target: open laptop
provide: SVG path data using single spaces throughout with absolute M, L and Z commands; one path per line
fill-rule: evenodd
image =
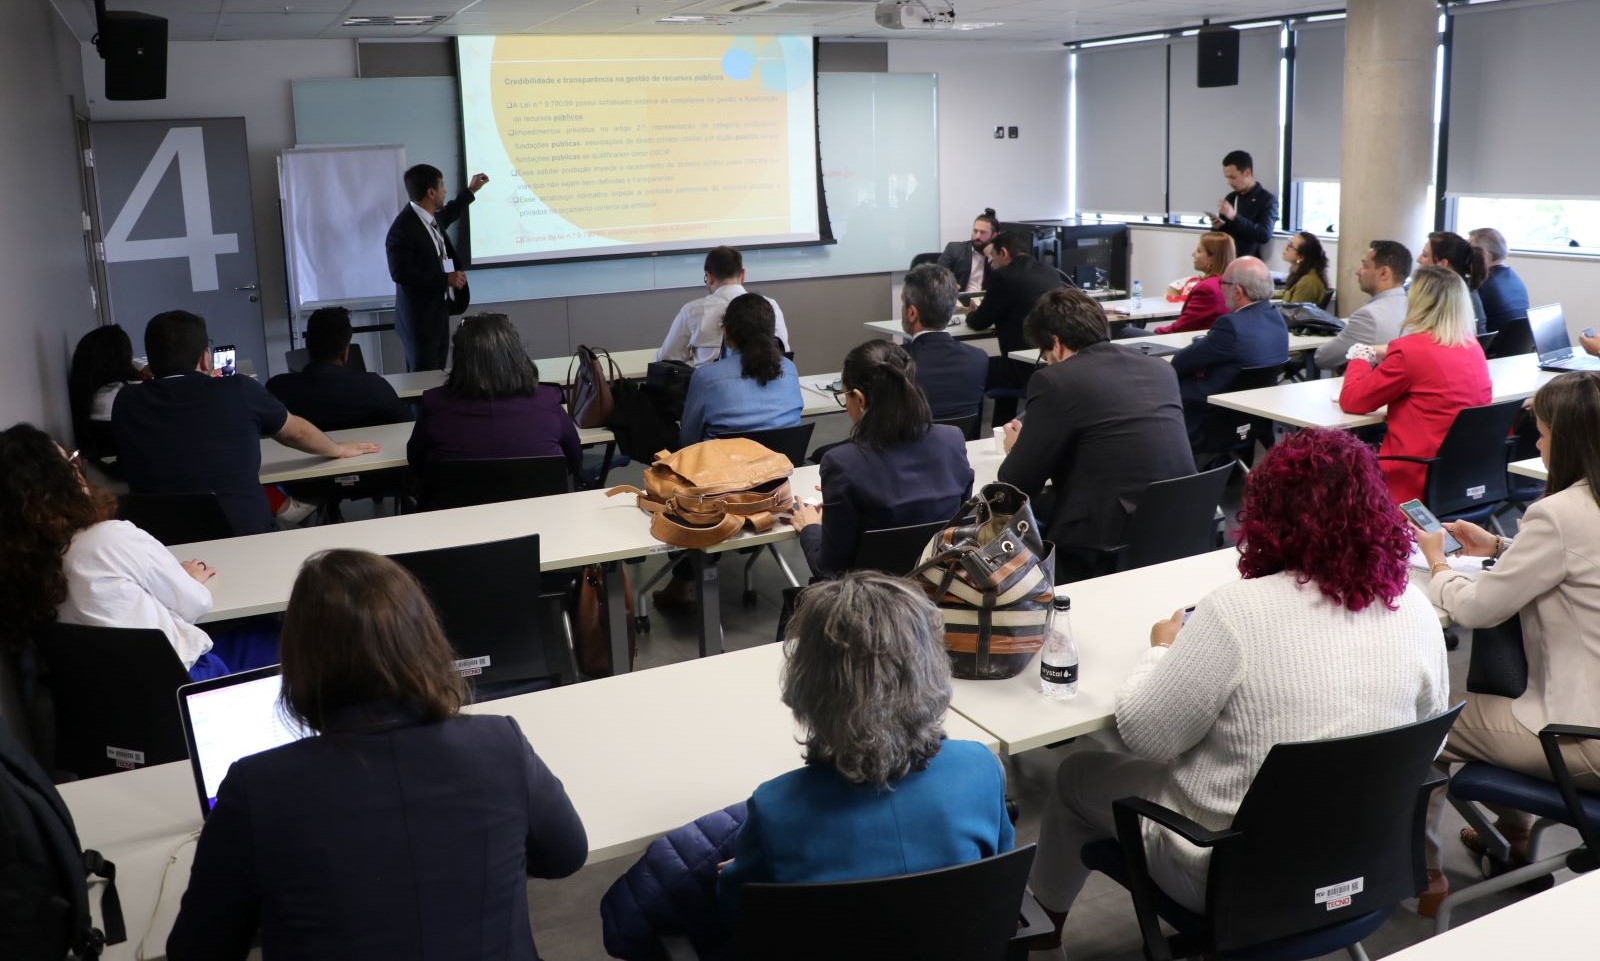
M 1532 307 L 1527 315 L 1541 369 L 1553 371 L 1600 370 L 1600 360 L 1583 353 L 1575 353 L 1571 344 L 1561 303 Z
M 234 761 L 308 736 L 310 732 L 289 718 L 278 703 L 281 686 L 278 665 L 182 685 L 176 694 L 203 818 L 213 809 L 221 782 Z

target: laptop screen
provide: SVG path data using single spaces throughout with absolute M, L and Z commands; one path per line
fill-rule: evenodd
M 1557 303 L 1530 308 L 1528 318 L 1537 353 L 1541 362 L 1564 359 L 1572 355 L 1571 341 L 1566 326 L 1562 304 Z
M 178 689 L 178 701 L 203 816 L 210 812 L 222 781 L 233 761 L 303 738 L 311 733 L 286 716 L 278 702 L 281 686 L 277 665 L 185 685 Z

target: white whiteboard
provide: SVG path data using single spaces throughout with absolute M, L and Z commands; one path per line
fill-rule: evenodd
M 394 302 L 394 285 L 387 268 L 385 240 L 389 226 L 406 201 L 403 186 L 406 158 L 405 147 L 394 145 L 296 147 L 285 151 L 279 156 L 279 181 L 286 259 L 293 314 L 334 303 L 355 308 L 390 307 Z

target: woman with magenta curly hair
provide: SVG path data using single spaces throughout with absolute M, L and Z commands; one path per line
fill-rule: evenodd
M 1344 431 L 1305 430 L 1272 448 L 1247 479 L 1241 513 L 1240 579 L 1204 596 L 1185 623 L 1182 610 L 1153 625 L 1150 648 L 1116 694 L 1117 730 L 1129 753 L 1083 752 L 1068 757 L 1059 768 L 1057 791 L 1044 816 L 1032 878 L 1032 892 L 1060 924 L 1087 876 L 1078 853 L 1086 842 L 1115 836 L 1111 802 L 1132 795 L 1156 800 L 1212 829 L 1227 828 L 1268 751 L 1277 743 L 1351 736 L 1408 724 L 1445 710 L 1449 688 L 1446 654 L 1436 614 L 1426 596 L 1408 581 L 1407 560 L 1412 538 L 1407 522 L 1391 500 L 1374 454 Z M 1146 822 L 1145 844 L 1152 875 L 1168 895 L 1193 910 L 1204 910 L 1208 854 Z

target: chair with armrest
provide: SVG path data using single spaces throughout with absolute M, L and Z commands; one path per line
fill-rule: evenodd
M 1381 926 L 1397 904 L 1428 886 L 1422 847 L 1429 794 L 1444 781 L 1431 764 L 1461 704 L 1433 718 L 1379 732 L 1335 739 L 1279 744 L 1272 748 L 1253 780 L 1230 826 L 1211 831 L 1177 812 L 1143 798 L 1123 798 L 1113 804 L 1117 839 L 1092 842 L 1081 850 L 1084 864 L 1111 877 L 1131 892 L 1147 958 L 1157 961 L 1178 957 L 1248 958 L 1254 961 L 1297 961 L 1344 949 L 1355 961 L 1366 961 L 1359 942 Z M 1205 911 L 1195 913 L 1164 894 L 1149 876 L 1141 822 L 1145 818 L 1210 852 Z M 1169 938 L 1160 927 L 1163 920 L 1177 932 Z
M 937 263 L 941 255 L 940 252 L 922 252 L 914 255 L 909 268 L 913 269 L 924 264 L 928 264 Z
M 118 518 L 132 523 L 167 546 L 234 537 L 234 530 L 214 492 L 199 493 L 173 494 L 128 493 L 118 497 Z
M 1100 549 L 1100 573 L 1115 573 L 1208 552 L 1219 548 L 1218 506 L 1234 465 L 1228 464 L 1188 476 L 1150 483 L 1141 494 L 1125 530 L 1124 543 Z
M 176 689 L 191 679 L 165 634 L 161 630 L 75 625 L 53 623 L 39 632 L 35 647 L 45 667 L 44 685 L 50 694 L 55 744 L 54 776 L 81 779 L 187 759 L 187 748 L 174 698 Z
M 1508 319 L 1491 329 L 1497 335 L 1490 348 L 1486 348 L 1486 354 L 1489 359 L 1532 353 L 1536 351 L 1530 323 L 1527 316 Z
M 892 957 L 924 961 L 1023 961 L 1036 938 L 1053 932 L 1053 926 L 1024 888 L 1034 855 L 1032 844 L 966 864 L 890 877 L 837 882 L 777 884 L 753 883 L 743 886 L 733 934 L 733 957 L 766 961 L 876 961 Z M 671 961 L 698 957 L 687 944 L 672 938 L 665 946 Z
M 1482 351 L 1484 351 L 1486 358 L 1496 356 L 1491 352 L 1495 342 L 1499 337 L 1499 331 L 1490 331 L 1474 335 Z
M 932 422 L 933 424 L 955 426 L 961 431 L 964 438 L 969 441 L 979 439 L 979 430 L 981 419 L 981 403 L 980 408 L 969 415 L 961 417 L 935 418 Z
M 1537 733 L 1553 780 L 1547 781 L 1484 762 L 1467 762 L 1450 778 L 1449 799 L 1489 850 L 1479 863 L 1487 879 L 1449 893 L 1440 904 L 1435 917 L 1436 934 L 1448 929 L 1454 908 L 1492 894 L 1547 879 L 1556 871 L 1565 868 L 1582 874 L 1600 866 L 1600 793 L 1578 790 L 1559 747 L 1563 741 L 1600 739 L 1600 728 L 1550 723 Z M 1526 864 L 1514 860 L 1507 840 L 1477 805 L 1486 804 L 1531 813 L 1536 819 L 1528 839 Z M 1533 860 L 1542 833 L 1558 824 L 1576 828 L 1580 841 L 1577 847 Z
M 738 437 L 756 441 L 771 450 L 785 455 L 796 469 L 805 465 L 811 438 L 815 428 L 815 420 L 806 420 L 795 426 L 721 435 L 723 437 Z M 775 544 L 769 544 L 764 547 L 749 550 L 743 573 L 743 604 L 753 606 L 757 600 L 757 594 L 752 585 L 751 570 L 764 552 L 773 556 L 791 589 L 799 586 L 799 581 Z
M 571 483 L 566 458 L 559 456 L 431 460 L 423 468 L 421 480 L 420 509 L 427 511 L 481 505 L 569 492 Z
M 948 525 L 947 520 L 926 523 L 862 531 L 847 569 L 854 571 L 861 570 L 874 570 L 897 576 L 906 576 L 917 566 L 921 553 L 931 539 Z
M 1495 515 L 1505 504 L 1509 496 L 1507 467 L 1509 451 L 1508 440 L 1521 412 L 1522 400 L 1509 400 L 1460 410 L 1434 457 L 1425 458 L 1403 455 L 1379 455 L 1380 461 L 1401 461 L 1426 465 L 1427 471 L 1422 500 L 1440 520 L 1466 520 L 1480 524 L 1486 523 L 1503 533 Z
M 1247 474 L 1250 468 L 1247 462 L 1258 438 L 1263 439 L 1266 446 L 1270 446 L 1272 435 L 1271 420 L 1212 404 L 1207 407 L 1200 441 L 1196 449 L 1196 463 L 1207 466 L 1223 462 L 1236 464 Z M 1285 369 L 1283 363 L 1263 366 L 1241 368 L 1227 388 L 1228 393 L 1269 387 L 1277 384 Z
M 565 645 L 552 643 L 543 627 L 553 619 L 545 615 L 558 608 L 565 594 L 541 588 L 538 534 L 498 541 L 392 555 L 392 559 L 412 572 L 426 590 L 457 653 L 457 667 L 474 687 L 477 702 L 534 691 L 555 683 L 576 681 L 578 675 L 570 628 L 563 612 L 559 616 Z

